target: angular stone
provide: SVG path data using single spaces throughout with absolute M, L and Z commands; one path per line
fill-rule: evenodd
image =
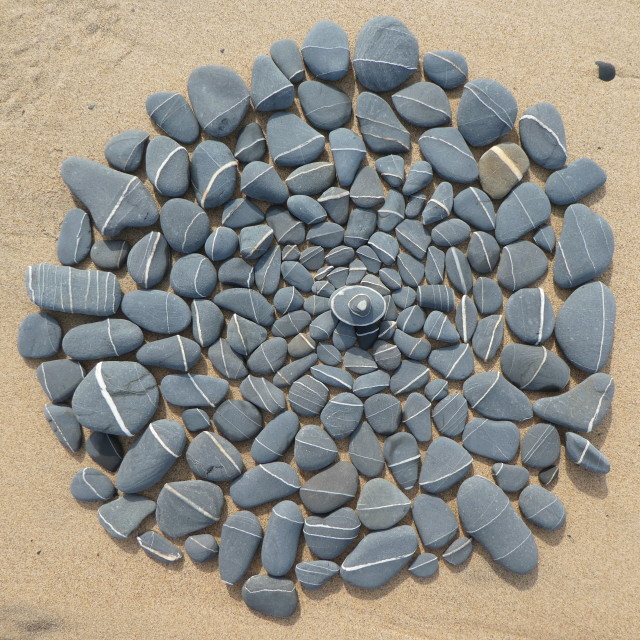
M 339 573 L 339 566 L 334 562 L 323 560 L 299 562 L 295 568 L 296 577 L 301 586 L 309 590 L 316 590 L 320 588 Z
M 156 505 L 154 501 L 137 494 L 129 494 L 102 505 L 98 510 L 98 520 L 108 534 L 117 539 L 126 539 L 137 529 L 144 520 L 156 510 Z
M 606 180 L 606 172 L 595 162 L 588 158 L 581 158 L 574 161 L 565 167 L 551 174 L 547 180 L 545 187 L 546 194 L 551 202 L 556 205 L 569 205 L 575 203 L 605 184 Z
M 273 166 L 261 161 L 253 161 L 245 166 L 241 176 L 240 185 L 240 189 L 243 194 L 254 199 L 269 203 L 280 204 L 285 202 L 288 196 L 288 189 L 286 185 L 282 180 Z
M 445 253 L 441 250 L 434 246 L 430 246 L 427 250 L 427 257 L 424 272 L 427 282 L 431 285 L 440 285 L 444 280 Z
M 282 39 L 275 42 L 271 45 L 270 52 L 271 57 L 290 82 L 295 83 L 301 82 L 305 76 L 305 70 L 300 51 L 296 42 L 290 39 Z
M 264 156 L 267 150 L 266 139 L 262 130 L 259 124 L 255 122 L 251 122 L 244 126 L 240 131 L 237 138 L 234 154 L 237 160 L 244 163 L 248 163 L 261 160 Z
M 261 209 L 251 201 L 245 198 L 238 198 L 228 202 L 223 209 L 221 222 L 225 226 L 234 229 L 241 229 L 246 226 L 256 225 L 264 222 L 265 216 Z
M 372 152 L 380 154 L 407 153 L 411 148 L 410 134 L 401 123 L 389 105 L 382 97 L 370 92 L 363 92 L 358 95 L 356 110 L 356 115 L 364 142 Z
M 350 462 L 341 461 L 312 477 L 300 487 L 300 497 L 304 506 L 313 513 L 322 514 L 329 513 L 339 508 L 354 498 L 358 490 L 358 474 L 354 466 Z
M 440 433 L 445 436 L 455 437 L 461 435 L 465 427 L 468 413 L 468 405 L 463 395 L 457 393 L 453 393 L 448 395 L 435 406 L 432 413 L 433 422 Z
M 425 226 L 445 219 L 450 215 L 453 205 L 454 198 L 452 185 L 448 182 L 440 182 L 430 199 L 428 201 L 422 213 L 422 221 Z
M 259 465 L 248 470 L 231 484 L 230 495 L 238 507 L 245 509 L 249 509 L 271 501 L 288 497 L 300 489 L 300 483 L 297 472 L 289 465 L 283 462 L 273 462 Z
M 485 417 L 495 420 L 506 420 L 518 422 L 531 418 L 533 414 L 531 403 L 525 394 L 510 383 L 498 372 L 486 372 L 477 374 L 464 381 L 463 392 L 471 408 Z
M 366 482 L 361 491 L 356 508 L 356 512 L 362 524 L 370 530 L 388 529 L 399 522 L 408 512 L 410 508 L 410 500 L 393 484 L 381 478 L 375 478 Z
M 457 216 L 472 226 L 480 230 L 487 232 L 491 232 L 495 229 L 496 217 L 493 203 L 488 195 L 483 191 L 475 187 L 467 187 L 454 198 L 454 210 Z
M 420 488 L 429 493 L 440 493 L 450 488 L 467 475 L 472 466 L 472 457 L 463 447 L 453 440 L 442 436 L 435 439 L 429 446 L 423 461 L 419 479 Z
M 84 369 L 80 364 L 71 360 L 63 359 L 42 362 L 36 370 L 36 376 L 43 390 L 51 402 L 56 403 L 64 401 L 72 396 L 84 377 Z
M 473 287 L 473 301 L 479 313 L 483 315 L 493 314 L 500 310 L 502 306 L 503 300 L 502 292 L 498 284 L 492 279 L 485 277 L 479 277 L 475 279 Z M 519 293 L 528 290 L 524 289 L 509 298 L 519 295 Z M 507 317 L 507 325 L 509 323 Z
M 314 555 L 322 559 L 330 560 L 342 554 L 358 536 L 361 525 L 360 521 L 353 509 L 347 507 L 343 507 L 324 517 L 312 515 L 305 520 L 303 532 L 307 545 Z
M 367 152 L 363 139 L 356 133 L 349 129 L 341 128 L 330 131 L 329 138 L 331 151 L 335 165 L 337 178 L 340 185 L 344 187 L 349 187 L 352 183 L 359 168 Z M 341 224 L 347 220 L 334 220 Z
M 189 467 L 197 477 L 214 482 L 228 482 L 241 475 L 244 470 L 244 464 L 241 456 L 237 449 L 226 439 L 210 431 L 204 431 L 196 436 L 190 443 L 187 449 L 186 457 Z
M 568 365 L 558 356 L 545 348 L 514 343 L 505 345 L 500 357 L 500 364 L 502 372 L 508 380 L 522 390 L 533 391 L 558 391 L 564 389 L 569 382 L 570 372 Z
M 270 154 L 274 163 L 280 166 L 291 167 L 300 166 L 315 161 L 324 150 L 325 142 L 325 137 L 307 124 L 295 114 L 288 112 L 280 112 L 272 115 L 267 122 L 267 140 Z
M 540 102 L 528 108 L 520 118 L 519 123 L 520 141 L 531 160 L 546 169 L 553 170 L 561 168 L 565 163 L 567 158 L 566 139 L 562 118 L 554 106 L 547 102 Z
M 426 396 L 431 402 L 435 402 L 440 400 L 444 398 L 448 393 L 448 381 L 441 379 L 435 379 L 427 384 L 424 391 Z
M 235 192 L 237 180 L 237 167 L 238 163 L 231 151 L 224 143 L 218 141 L 206 140 L 198 145 L 192 154 L 191 161 L 191 180 L 195 195 L 200 205 L 205 209 L 212 208 L 225 204 Z
M 587 440 L 577 434 L 570 432 L 566 434 L 566 452 L 568 459 L 583 468 L 594 473 L 601 474 L 607 474 L 610 470 L 610 464 L 607 458 Z
M 146 105 L 147 112 L 152 121 L 168 135 L 183 144 L 193 144 L 200 134 L 200 128 L 195 116 L 185 98 L 178 93 L 164 92 L 159 92 L 147 96 Z M 138 167 L 127 170 L 133 171 Z
M 265 532 L 261 552 L 261 558 L 264 569 L 272 576 L 283 576 L 293 567 L 296 558 L 299 540 L 304 522 L 304 518 L 299 506 L 291 501 L 281 501 L 273 507 Z
M 423 387 L 428 382 L 430 375 L 429 369 L 421 363 L 405 359 L 394 373 L 389 382 L 389 389 L 392 395 L 409 393 Z
M 501 253 L 497 274 L 499 284 L 506 289 L 513 292 L 532 284 L 544 276 L 548 268 L 548 259 L 542 250 L 529 241 L 520 241 L 504 247 Z
M 22 357 L 40 359 L 54 356 L 59 352 L 61 343 L 62 330 L 59 324 L 55 318 L 49 314 L 42 312 L 38 312 L 27 315 L 21 322 L 18 335 L 17 346 L 19 352 Z
M 136 538 L 139 545 L 148 556 L 163 563 L 170 563 L 175 562 L 183 558 L 179 548 L 154 531 L 147 531 Z
M 306 425 L 299 430 L 295 437 L 294 458 L 296 464 L 301 470 L 308 471 L 317 471 L 325 468 L 336 461 L 338 455 L 338 451 L 335 443 L 329 434 L 317 425 Z
M 469 557 L 472 551 L 472 539 L 465 537 L 461 537 L 452 543 L 443 554 L 443 558 L 449 565 L 458 566 L 464 563 Z
M 295 90 L 292 84 L 281 71 L 272 59 L 266 55 L 259 55 L 254 61 L 252 69 L 251 88 L 251 99 L 255 110 L 260 112 L 281 110 L 288 109 L 293 103 L 295 96 Z
M 79 451 L 82 445 L 82 429 L 74 413 L 70 407 L 53 404 L 46 404 L 44 408 L 44 416 L 57 439 L 66 449 L 73 453 Z
M 536 245 L 548 253 L 553 253 L 556 245 L 556 237 L 552 225 L 544 225 L 533 234 L 533 239 Z
M 384 460 L 381 448 L 375 433 L 367 422 L 362 421 L 350 436 L 349 445 L 349 454 L 351 462 L 356 468 L 360 474 L 366 477 L 374 477 L 380 474 L 384 467 Z
M 444 547 L 458 534 L 458 523 L 455 516 L 449 506 L 441 499 L 435 496 L 421 494 L 416 497 L 412 506 L 412 513 L 415 524 L 423 544 L 428 549 L 439 549 Z
M 266 298 L 256 291 L 239 288 L 233 288 L 224 290 L 215 296 L 214 301 L 218 306 L 266 327 L 271 326 L 275 316 L 273 307 Z
M 500 244 L 507 245 L 519 239 L 525 234 L 538 228 L 549 220 L 551 211 L 551 205 L 544 191 L 537 185 L 531 182 L 525 182 L 514 189 L 501 204 L 496 215 L 496 222 L 495 237 Z
M 428 364 L 432 368 L 442 376 L 448 380 L 464 380 L 473 374 L 474 370 L 474 359 L 471 347 L 468 343 L 461 343 L 456 345 L 452 345 L 438 349 L 434 349 L 429 355 Z
M 229 585 L 237 583 L 247 573 L 263 537 L 263 532 L 259 520 L 251 511 L 240 511 L 230 515 L 222 526 L 219 549 L 219 569 L 222 582 Z
M 409 196 L 418 193 L 430 184 L 433 178 L 433 170 L 430 164 L 426 161 L 416 161 L 410 168 L 403 186 L 402 189 L 402 195 Z

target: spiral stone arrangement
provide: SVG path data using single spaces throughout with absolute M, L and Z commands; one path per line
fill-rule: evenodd
M 41 360 L 36 373 L 47 399 L 44 415 L 59 442 L 73 453 L 84 447 L 96 466 L 80 469 L 70 482 L 74 499 L 100 503 L 96 517 L 108 535 L 122 539 L 134 534 L 145 553 L 160 562 L 180 562 L 184 550 L 195 563 L 217 559 L 221 581 L 241 584 L 247 606 L 271 616 L 290 617 L 299 605 L 294 576 L 304 589 L 317 589 L 335 577 L 367 590 L 384 585 L 405 567 L 418 579 L 434 575 L 440 561 L 462 565 L 478 543 L 505 569 L 523 575 L 538 566 L 538 552 L 532 530 L 561 528 L 567 512 L 551 490 L 563 441 L 569 461 L 594 473 L 608 473 L 609 463 L 587 438 L 610 410 L 615 385 L 605 369 L 613 345 L 615 299 L 600 277 L 611 264 L 615 242 L 606 220 L 578 201 L 605 184 L 604 170 L 585 157 L 570 162 L 561 114 L 546 101 L 519 113 L 515 98 L 505 86 L 486 78 L 469 79 L 466 59 L 455 51 L 430 51 L 420 60 L 419 44 L 406 25 L 392 17 L 376 17 L 361 28 L 352 55 L 345 31 L 332 21 L 314 24 L 301 46 L 282 39 L 255 60 L 250 86 L 229 67 L 202 66 L 191 73 L 187 97 L 167 91 L 150 95 L 145 108 L 163 136 L 129 129 L 105 145 L 107 165 L 76 157 L 64 161 L 61 177 L 81 206 L 64 216 L 58 242 L 59 265 L 39 264 L 26 268 L 26 293 L 41 310 L 22 322 L 17 343 L 22 356 Z M 570 292 L 557 314 L 540 283 L 552 258 L 554 283 Z M 360 90 L 354 102 L 358 131 L 343 127 L 352 120 L 352 100 L 339 83 L 353 68 Z M 191 476 L 168 483 L 164 478 L 184 453 Z M 544 189 L 525 179 L 531 161 L 549 172 Z M 492 479 L 471 473 L 474 456 L 493 462 Z M 181 420 L 155 419 L 162 400 L 181 412 Z M 153 228 L 132 245 L 118 235 L 130 228 Z M 194 373 L 204 349 L 216 375 Z M 81 316 L 63 337 L 59 320 L 63 313 Z M 550 222 L 553 207 L 564 218 L 558 242 Z M 272 503 L 266 530 L 252 510 Z M 259 548 L 264 573 L 246 576 Z M 423 158 L 406 169 L 405 160 L 417 143 Z M 210 532 L 223 515 L 226 494 L 230 499 L 217 541 Z M 126 275 L 138 285 L 124 294 L 121 285 Z M 449 94 L 459 98 L 454 127 Z M 581 383 L 570 383 L 572 370 L 586 373 Z M 301 536 L 309 551 L 301 562 Z

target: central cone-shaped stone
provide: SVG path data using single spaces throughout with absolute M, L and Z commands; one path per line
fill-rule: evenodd
M 383 296 L 373 289 L 365 286 L 356 285 L 340 287 L 333 293 L 330 300 L 332 312 L 341 321 L 349 325 L 358 327 L 373 325 L 382 319 L 385 313 L 386 305 Z

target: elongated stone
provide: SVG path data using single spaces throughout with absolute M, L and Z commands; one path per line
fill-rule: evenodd
M 282 39 L 275 42 L 271 45 L 270 52 L 271 57 L 290 82 L 295 83 L 301 82 L 305 76 L 305 70 L 300 51 L 296 42 L 290 39 Z
M 504 335 L 504 321 L 502 315 L 492 315 L 480 319 L 473 335 L 472 345 L 475 355 L 481 360 L 486 362 L 492 360 L 502 346 Z
M 375 153 L 384 154 L 405 153 L 409 150 L 411 145 L 409 132 L 405 128 L 394 113 L 392 109 L 386 101 L 378 95 L 367 92 L 361 92 L 358 97 L 356 109 L 356 115 L 364 141 L 368 148 Z
M 149 180 L 159 194 L 166 197 L 178 197 L 183 195 L 189 187 L 189 155 L 186 149 L 171 138 L 164 136 L 156 136 L 147 144 L 145 159 L 145 169 Z
M 426 204 L 422 214 L 422 220 L 423 224 L 428 225 L 445 219 L 450 215 L 453 205 L 454 198 L 452 185 L 448 182 L 441 182 L 436 188 L 433 194 Z
M 233 288 L 220 292 L 215 296 L 214 301 L 221 308 L 230 311 L 259 324 L 262 326 L 272 326 L 275 316 L 273 307 L 266 298 L 256 291 L 239 288 Z
M 154 231 L 146 235 L 134 244 L 127 258 L 127 270 L 135 282 L 143 289 L 150 289 L 159 283 L 164 277 L 170 262 L 170 249 L 162 234 Z
M 468 65 L 466 60 L 463 55 L 456 51 L 445 50 L 447 51 L 433 51 L 426 53 L 423 59 L 423 67 L 425 75 L 433 82 L 445 89 L 452 89 L 457 87 L 466 82 L 468 75 Z
M 141 165 L 144 153 L 145 146 L 149 138 L 149 134 L 141 130 L 131 129 L 116 135 L 108 141 L 105 146 L 104 153 L 105 157 L 111 166 L 119 171 L 128 172 L 136 171 Z
M 411 434 L 404 432 L 400 432 L 392 435 L 385 440 L 383 451 L 387 465 L 398 485 L 405 491 L 412 489 L 418 479 L 420 452 L 416 440 Z
M 522 490 L 529 482 L 529 474 L 528 470 L 521 466 L 517 465 L 510 465 L 502 463 L 497 463 L 492 466 L 492 475 L 497 485 L 506 493 L 516 493 Z
M 468 378 L 463 385 L 463 393 L 468 402 L 470 407 L 485 417 L 495 420 L 507 420 L 517 422 L 529 419 L 533 414 L 531 403 L 525 394 L 510 383 L 498 372 L 484 372 Z
M 230 495 L 239 508 L 249 509 L 271 501 L 288 497 L 300 489 L 300 482 L 296 471 L 289 465 L 283 462 L 272 462 L 254 467 L 248 470 L 231 484 Z
M 237 583 L 247 572 L 263 537 L 263 532 L 259 520 L 251 511 L 239 511 L 228 517 L 222 527 L 219 548 L 218 565 L 222 582 L 229 585 Z
M 481 274 L 488 274 L 492 272 L 498 263 L 500 256 L 500 248 L 497 242 L 493 236 L 486 232 L 481 231 L 477 231 L 472 234 L 467 247 L 466 257 L 473 270 Z
M 272 419 L 266 425 L 258 434 L 253 441 L 251 448 L 251 455 L 255 462 L 259 464 L 263 464 L 276 461 L 286 453 L 294 439 L 299 427 L 299 420 L 295 413 L 291 411 L 285 411 Z
M 314 365 L 310 371 L 312 376 L 326 385 L 332 386 L 342 390 L 350 391 L 353 384 L 353 377 L 346 371 L 338 367 L 323 365 Z
M 306 589 L 311 590 L 316 590 L 320 588 L 339 573 L 339 567 L 336 563 L 325 560 L 317 560 L 298 563 L 295 568 L 295 573 L 299 583 Z
M 448 248 L 445 257 L 445 267 L 448 278 L 454 288 L 461 294 L 466 294 L 470 292 L 473 284 L 473 278 L 470 266 L 464 253 L 454 246 Z M 436 235 L 436 242 L 438 239 L 436 229 L 442 225 L 438 225 L 433 231 Z M 437 232 L 442 233 L 441 229 Z
M 252 122 L 243 127 L 240 131 L 237 138 L 234 154 L 237 160 L 244 163 L 248 163 L 261 160 L 265 154 L 267 148 L 265 136 L 259 124 L 255 122 Z
M 199 67 L 192 72 L 188 80 L 187 87 L 190 100 L 196 117 L 204 130 L 213 137 L 224 137 L 232 133 L 239 125 L 248 111 L 250 99 L 249 92 L 243 79 L 234 71 L 228 67 L 209 65 Z
M 149 557 L 163 563 L 172 563 L 182 559 L 183 556 L 178 547 L 167 540 L 155 531 L 148 531 L 136 537 L 138 544 Z
M 463 243 L 468 239 L 471 232 L 469 225 L 461 219 L 453 218 L 442 222 L 437 225 L 431 230 L 431 238 L 433 243 L 439 246 L 448 247 L 456 246 Z
M 510 462 L 515 458 L 520 444 L 519 430 L 514 423 L 507 421 L 496 421 L 479 418 L 474 418 L 466 424 L 462 436 L 463 446 L 469 451 L 477 455 L 499 462 Z
M 538 345 L 546 341 L 553 333 L 555 322 L 553 307 L 550 300 L 542 288 L 526 288 L 518 290 L 508 298 L 505 310 L 505 318 L 508 326 L 518 339 L 529 344 Z
M 95 270 L 84 270 L 44 263 L 26 267 L 25 284 L 29 298 L 37 306 L 45 310 L 96 316 L 110 316 L 118 310 L 122 297 L 120 286 L 114 274 Z
M 70 489 L 72 495 L 76 500 L 85 501 L 98 501 L 103 502 L 113 497 L 116 491 L 110 479 L 102 472 L 97 469 L 86 467 L 76 473 L 71 480 Z
M 144 227 L 154 224 L 158 218 L 158 212 L 156 204 L 149 192 L 137 177 L 128 175 L 86 159 L 77 157 L 70 157 L 64 161 L 61 167 L 61 175 L 64 182 L 78 200 L 87 208 L 98 231 L 105 236 L 115 236 L 128 227 Z
M 309 196 L 321 194 L 331 187 L 335 180 L 335 166 L 329 162 L 314 162 L 297 168 L 292 171 L 286 179 L 285 182 L 291 193 L 305 195 Z
M 148 96 L 146 100 L 147 113 L 154 123 L 164 131 L 167 135 L 184 144 L 192 144 L 199 137 L 200 129 L 198 122 L 191 108 L 184 97 L 178 93 L 166 92 L 158 92 Z M 136 167 L 128 170 L 135 170 Z
M 455 306 L 455 295 L 451 287 L 444 285 L 424 285 L 417 288 L 417 301 L 420 306 L 424 308 L 433 309 L 445 312 L 449 312 L 453 310 Z
M 512 292 L 531 285 L 546 274 L 548 267 L 548 261 L 543 251 L 529 241 L 520 241 L 504 247 L 501 254 L 497 275 L 499 285 Z
M 292 84 L 281 71 L 270 57 L 265 55 L 259 55 L 254 61 L 252 69 L 251 88 L 251 100 L 256 111 L 274 111 L 287 109 L 292 105 L 295 97 L 295 90 Z
M 265 532 L 261 552 L 261 558 L 264 569 L 272 576 L 282 576 L 289 572 L 295 562 L 299 541 L 304 522 L 304 518 L 299 506 L 293 502 L 288 500 L 280 502 L 273 507 Z
M 199 359 L 201 353 L 200 346 L 193 341 L 180 336 L 172 336 L 172 337 L 155 341 L 142 346 L 138 351 L 136 355 L 137 360 L 142 364 L 146 366 L 158 366 L 182 372 L 186 372 L 194 366 Z
M 508 570 L 518 574 L 530 573 L 538 564 L 538 551 L 530 530 L 517 515 L 504 492 L 489 480 L 481 476 L 473 476 L 465 481 L 460 487 L 457 497 L 458 511 L 463 528 L 468 534 L 485 547 L 493 559 Z
M 185 373 L 187 374 L 173 374 L 165 376 L 161 382 L 160 389 L 165 400 L 171 404 L 182 407 L 216 407 L 228 393 L 229 383 L 225 380 L 205 375 Z
M 197 534 L 187 538 L 185 542 L 185 550 L 188 556 L 195 562 L 202 563 L 207 561 L 218 555 L 219 549 L 218 545 L 214 537 L 209 534 Z
M 52 431 L 60 443 L 69 451 L 74 453 L 80 450 L 82 443 L 82 429 L 73 411 L 70 407 L 54 404 L 47 404 L 44 408 L 44 416 Z
M 131 436 L 140 431 L 149 421 L 157 408 L 159 397 L 158 387 L 152 374 L 140 364 L 132 362 L 99 362 L 78 386 L 73 395 L 72 408 L 80 423 L 90 429 L 116 435 Z
M 574 161 L 565 167 L 551 174 L 547 180 L 545 187 L 546 194 L 554 205 L 569 205 L 575 203 L 605 184 L 606 180 L 606 172 L 595 162 L 588 158 L 581 158 Z
M 478 311 L 472 298 L 467 295 L 463 295 L 456 309 L 455 322 L 455 326 L 459 339 L 464 342 L 469 342 L 474 336 L 478 323 Z
M 457 393 L 453 393 L 448 395 L 435 406 L 432 413 L 433 422 L 440 433 L 445 436 L 453 437 L 461 435 L 465 427 L 468 413 L 468 405 L 463 395 Z
M 331 512 L 341 507 L 355 497 L 358 489 L 358 475 L 356 469 L 350 462 L 342 461 L 315 475 L 300 487 L 300 497 L 305 507 L 313 513 L 324 514 Z
M 590 373 L 600 371 L 608 361 L 613 344 L 616 309 L 615 299 L 610 289 L 600 281 L 583 285 L 574 291 L 566 300 L 557 315 L 555 330 L 556 339 L 563 353 L 569 362 L 581 370 Z
M 190 443 L 187 449 L 186 458 L 190 468 L 197 477 L 214 482 L 226 482 L 236 479 L 244 470 L 244 464 L 241 456 L 237 449 L 226 439 L 210 431 L 204 431 L 196 436 Z
M 243 397 L 257 407 L 272 414 L 277 414 L 284 410 L 286 406 L 284 394 L 275 385 L 264 378 L 249 375 L 240 385 L 239 390 Z
M 438 570 L 438 558 L 436 555 L 429 553 L 423 553 L 418 556 L 408 568 L 409 572 L 416 577 L 421 578 L 428 578 L 433 576 Z
M 75 265 L 82 261 L 89 253 L 92 242 L 91 226 L 88 214 L 80 209 L 72 209 L 66 214 L 60 227 L 60 231 L 57 242 L 57 253 L 58 259 L 62 265 L 71 266 Z
M 556 530 L 560 528 L 564 525 L 566 518 L 566 511 L 564 506 L 558 497 L 542 487 L 531 485 L 523 490 L 519 497 L 519 507 L 522 514 L 527 520 L 540 527 L 547 530 Z
M 520 140 L 527 154 L 532 160 L 546 169 L 553 170 L 561 168 L 565 163 L 567 158 L 566 137 L 562 118 L 554 106 L 547 102 L 542 102 L 529 107 L 520 118 L 519 123 Z
M 558 425 L 580 432 L 590 432 L 601 422 L 610 410 L 615 388 L 614 379 L 606 373 L 597 373 L 588 377 L 582 382 L 563 394 L 552 397 L 537 399 L 534 404 L 534 413 L 543 419 Z
M 374 532 L 367 535 L 345 559 L 340 570 L 343 580 L 349 584 L 363 588 L 371 589 L 379 587 L 390 581 L 402 568 L 408 564 L 417 549 L 418 543 L 417 535 L 408 524 L 383 531 Z
M 392 102 L 401 117 L 411 124 L 424 128 L 436 127 L 448 124 L 451 120 L 451 109 L 447 97 L 442 88 L 431 82 L 418 82 L 407 87 L 392 95 Z
M 610 464 L 607 458 L 587 440 L 577 434 L 570 432 L 566 434 L 566 452 L 569 460 L 589 471 L 599 474 L 607 474 L 610 470 Z
M 473 302 L 479 313 L 483 315 L 493 314 L 500 310 L 502 306 L 503 298 L 501 290 L 498 284 L 492 279 L 485 277 L 479 277 L 475 279 L 473 290 Z M 509 298 L 519 295 L 518 292 Z M 523 288 L 522 292 L 527 290 Z M 507 325 L 509 323 L 507 317 Z
M 363 421 L 358 426 L 353 432 L 350 437 L 349 444 L 349 454 L 351 462 L 355 466 L 359 473 L 367 477 L 374 477 L 380 474 L 384 467 L 384 458 L 377 438 L 375 433 L 367 422 Z
M 545 469 L 554 465 L 558 460 L 560 453 L 560 437 L 557 430 L 553 425 L 542 423 L 537 423 L 527 430 L 524 435 L 522 440 L 521 457 L 522 464 L 537 469 Z
M 231 348 L 226 339 L 220 338 L 209 347 L 207 354 L 209 359 L 214 367 L 220 374 L 226 378 L 235 380 L 244 378 L 248 375 L 248 371 L 242 358 L 237 355 Z
M 500 364 L 502 372 L 508 380 L 522 390 L 535 391 L 558 391 L 564 389 L 569 382 L 570 372 L 568 365 L 558 356 L 544 347 L 531 346 L 514 343 L 510 343 L 503 348 L 500 358 Z
M 434 245 L 427 248 L 427 257 L 424 269 L 426 280 L 430 285 L 441 285 L 444 280 L 445 253 Z
M 186 437 L 183 427 L 178 423 L 172 420 L 158 420 L 150 424 L 140 437 L 127 452 L 119 468 L 115 483 L 118 490 L 124 493 L 139 493 L 151 487 L 161 480 L 182 454 L 186 441 Z
M 322 559 L 330 560 L 342 554 L 358 536 L 361 525 L 360 521 L 353 509 L 347 507 L 343 507 L 324 517 L 313 515 L 308 517 L 305 521 L 303 532 L 307 545 L 315 556 Z
M 349 187 L 352 183 L 359 168 L 366 154 L 366 148 L 363 139 L 356 133 L 350 129 L 340 128 L 330 132 L 329 136 L 330 146 L 336 169 L 336 175 L 341 186 L 345 187 Z M 341 224 L 345 221 L 339 220 L 334 220 Z
M 242 599 L 249 608 L 263 614 L 279 618 L 287 618 L 293 615 L 298 605 L 298 598 L 294 583 L 289 580 L 281 578 L 274 578 L 264 575 L 256 575 L 249 578 L 242 587 Z
M 278 388 L 290 386 L 293 382 L 305 374 L 317 361 L 317 354 L 313 352 L 307 356 L 294 360 L 280 369 L 277 374 L 273 377 L 273 384 Z
M 258 376 L 274 374 L 279 370 L 286 360 L 287 352 L 287 344 L 283 337 L 274 337 L 264 342 L 256 349 L 252 353 L 247 361 L 247 365 L 252 374 Z
M 129 494 L 102 505 L 98 510 L 98 520 L 108 534 L 117 539 L 126 539 L 139 527 L 144 520 L 156 510 L 156 505 L 154 501 L 137 494 Z
M 412 515 L 421 540 L 427 549 L 439 549 L 446 546 L 458 534 L 458 523 L 455 516 L 449 506 L 441 499 L 435 496 L 421 494 L 415 498 L 412 507 Z
M 456 345 L 452 345 L 431 351 L 428 358 L 428 365 L 442 376 L 448 380 L 464 380 L 474 373 L 474 359 L 471 347 L 468 343 L 461 343 Z
M 414 392 L 409 395 L 405 402 L 402 413 L 402 421 L 410 432 L 418 442 L 428 442 L 431 438 L 431 403 L 422 393 Z
M 429 445 L 424 458 L 419 478 L 420 488 L 429 493 L 440 493 L 450 488 L 467 475 L 471 468 L 472 457 L 463 447 L 453 440 L 442 436 L 437 438 Z
M 121 444 L 117 437 L 103 432 L 93 432 L 87 439 L 85 447 L 87 453 L 92 460 L 108 471 L 113 472 L 117 470 L 124 456 L 124 452 Z
M 222 142 L 209 140 L 205 140 L 198 145 L 191 156 L 191 181 L 199 204 L 204 208 L 212 208 L 225 204 L 232 196 L 235 190 L 237 181 L 237 161 L 228 147 Z
M 410 506 L 410 500 L 393 484 L 381 478 L 374 478 L 366 483 L 362 489 L 357 503 L 356 512 L 362 524 L 371 530 L 387 529 L 396 524 L 408 513 Z
M 65 335 L 62 342 L 62 348 L 69 357 L 79 360 L 94 360 L 122 355 L 128 353 L 137 348 L 143 343 L 144 338 L 140 328 L 128 320 L 108 319 L 103 321 L 79 325 L 70 329 Z

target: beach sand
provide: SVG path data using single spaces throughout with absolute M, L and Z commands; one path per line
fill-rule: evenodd
M 3 366 L 0 381 L 0 639 L 42 639 L 253 638 L 299 637 L 303 640 L 341 638 L 637 638 L 640 621 L 639 563 L 637 537 L 640 504 L 638 303 L 639 227 L 640 66 L 637 59 L 640 18 L 637 1 L 492 1 L 366 2 L 271 0 L 266 2 L 142 1 L 0 2 L 0 147 L 2 154 L 0 221 L 1 289 L 0 343 Z M 387 586 L 372 593 L 349 587 L 337 579 L 319 593 L 300 592 L 300 610 L 289 620 L 275 621 L 248 611 L 240 597 L 240 587 L 227 588 L 219 581 L 216 563 L 200 568 L 187 559 L 177 566 L 163 567 L 144 556 L 134 539 L 116 543 L 98 525 L 95 505 L 78 505 L 67 490 L 73 473 L 92 462 L 84 453 L 70 455 L 57 443 L 41 414 L 46 399 L 34 376 L 37 363 L 23 361 L 15 347 L 19 321 L 34 309 L 23 288 L 25 266 L 56 259 L 55 240 L 61 219 L 74 202 L 59 176 L 60 162 L 73 154 L 101 161 L 104 142 L 126 128 L 153 130 L 143 105 L 148 94 L 162 89 L 185 93 L 190 70 L 202 64 L 229 65 L 249 82 L 252 61 L 280 37 L 301 41 L 314 22 L 330 18 L 345 27 L 352 45 L 362 24 L 382 11 L 406 21 L 419 40 L 421 51 L 456 48 L 468 58 L 471 77 L 492 77 L 512 89 L 521 111 L 541 99 L 553 102 L 565 119 L 570 161 L 586 155 L 601 164 L 608 174 L 607 186 L 584 201 L 609 221 L 615 233 L 616 251 L 612 268 L 602 278 L 617 296 L 618 312 L 614 353 L 606 370 L 617 380 L 613 411 L 590 438 L 610 459 L 613 471 L 603 479 L 560 461 L 560 477 L 554 490 L 568 510 L 567 526 L 557 532 L 534 531 L 541 557 L 538 569 L 522 578 L 499 569 L 478 546 L 467 564 L 455 569 L 441 562 L 438 576 L 422 583 L 405 571 Z M 620 75 L 610 84 L 598 80 L 594 60 L 613 61 Z M 550 276 L 545 285 L 557 309 L 566 293 L 554 289 Z M 543 183 L 547 172 L 532 167 L 531 179 Z M 171 471 L 167 479 L 184 478 L 184 464 Z M 477 462 L 473 470 L 488 475 L 489 465 Z M 555 212 L 552 225 L 559 231 L 562 218 Z M 352 74 L 341 86 L 353 91 Z M 258 511 L 264 524 L 268 508 Z M 452 92 L 454 108 L 461 91 Z

